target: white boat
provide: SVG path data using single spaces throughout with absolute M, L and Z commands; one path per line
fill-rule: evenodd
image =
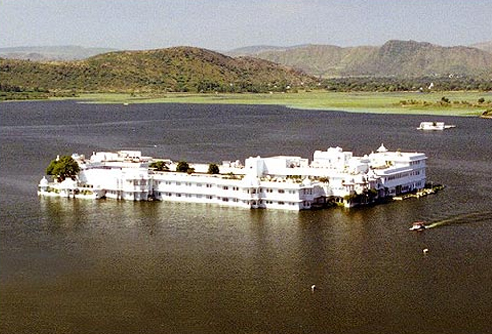
M 417 221 L 412 224 L 412 227 L 409 228 L 410 231 L 421 231 L 426 229 L 425 223 L 421 221 Z
M 418 130 L 435 131 L 441 131 L 447 129 L 454 128 L 457 126 L 453 125 L 447 125 L 443 122 L 421 122 L 418 128 L 417 127 Z

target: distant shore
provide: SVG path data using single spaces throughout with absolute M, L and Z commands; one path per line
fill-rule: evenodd
M 135 103 L 186 103 L 209 104 L 235 104 L 280 105 L 292 108 L 301 109 L 336 110 L 349 112 L 391 114 L 405 114 L 447 116 L 456 116 L 479 117 L 485 111 L 492 108 L 492 92 L 434 92 L 430 93 L 408 92 L 397 92 L 391 93 L 383 92 L 324 92 L 315 91 L 311 92 L 260 94 L 213 94 L 181 93 L 153 94 L 144 93 L 136 94 L 109 93 L 105 94 L 82 94 L 76 99 L 89 103 L 113 103 L 129 105 Z
M 472 117 L 480 117 L 484 112 L 492 110 L 492 92 L 464 91 L 454 91 L 422 93 L 418 92 L 343 92 L 307 91 L 305 92 L 260 94 L 244 93 L 240 94 L 226 93 L 134 93 L 85 93 L 75 96 L 51 97 L 47 100 L 77 100 L 83 103 L 97 103 L 120 104 L 128 105 L 138 103 L 174 103 L 219 104 L 279 105 L 297 109 L 312 109 L 328 111 L 330 110 L 363 113 L 394 114 Z

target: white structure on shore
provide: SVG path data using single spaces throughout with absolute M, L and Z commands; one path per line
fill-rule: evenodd
M 343 151 L 340 147 L 330 148 L 326 151 L 315 151 L 312 162 L 298 156 L 252 157 L 246 159 L 244 166 L 239 162 L 224 162 L 219 166 L 221 174 L 207 174 L 208 164 L 189 164 L 195 170 L 191 173 L 177 172 L 175 163 L 170 160 L 158 159 L 142 156 L 140 151 L 101 152 L 94 153 L 89 160 L 76 154 L 72 156 L 79 164 L 81 170 L 76 181 L 68 179 L 60 183 L 50 183 L 45 177 L 40 181 L 38 194 L 48 196 L 105 198 L 140 201 L 149 200 L 208 203 L 247 208 L 267 208 L 296 210 L 309 209 L 333 203 L 340 203 L 348 207 L 423 189 L 426 181 L 426 155 L 422 153 L 390 152 L 382 145 L 377 151 L 362 157 L 354 157 L 352 152 Z M 159 172 L 149 168 L 149 163 L 163 160 L 169 166 L 169 171 Z

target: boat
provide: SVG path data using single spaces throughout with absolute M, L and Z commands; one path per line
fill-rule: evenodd
M 457 126 L 453 125 L 447 125 L 443 122 L 421 122 L 418 128 L 417 127 L 418 130 L 433 131 L 441 131 L 447 129 L 454 128 Z
M 426 229 L 426 226 L 424 222 L 422 221 L 417 221 L 412 224 L 412 227 L 409 228 L 410 231 L 422 231 Z

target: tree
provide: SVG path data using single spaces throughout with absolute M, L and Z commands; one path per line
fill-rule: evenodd
M 189 168 L 190 168 L 188 163 L 185 161 L 179 161 L 177 165 L 176 170 L 178 172 L 187 172 Z
M 188 163 L 184 161 L 179 161 L 181 162 L 178 162 L 176 169 L 177 172 L 185 172 L 189 174 L 193 173 L 194 172 L 194 168 L 191 168 Z
M 220 174 L 220 170 L 218 165 L 214 163 L 210 163 L 208 169 L 208 174 Z
M 149 168 L 152 168 L 157 171 L 169 171 L 169 167 L 168 167 L 166 162 L 162 161 L 158 161 L 154 162 L 153 161 L 150 165 L 149 163 Z
M 47 175 L 51 175 L 55 177 L 58 182 L 62 182 L 67 178 L 75 179 L 80 170 L 80 168 L 78 164 L 72 157 L 68 156 L 62 156 L 52 160 L 46 170 Z

